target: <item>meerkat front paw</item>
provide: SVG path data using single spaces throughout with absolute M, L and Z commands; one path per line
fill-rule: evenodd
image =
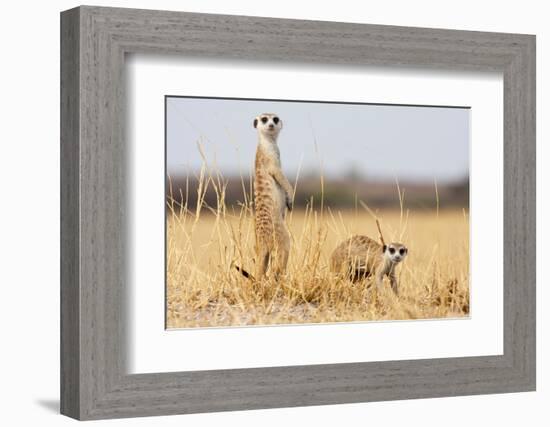
M 288 211 L 292 211 L 292 201 L 290 197 L 288 195 L 286 198 L 286 206 L 288 210 Z

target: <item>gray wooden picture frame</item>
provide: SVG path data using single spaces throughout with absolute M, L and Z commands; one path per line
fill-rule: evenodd
M 527 35 L 386 26 L 82 6 L 61 13 L 61 413 L 81 420 L 312 405 L 526 391 L 535 390 L 535 36 Z M 504 260 L 503 355 L 416 360 L 145 374 L 126 373 L 125 289 L 127 274 L 126 176 L 124 54 L 135 52 L 233 59 L 254 59 L 353 66 L 372 65 L 419 67 L 454 70 L 490 70 L 504 73 Z

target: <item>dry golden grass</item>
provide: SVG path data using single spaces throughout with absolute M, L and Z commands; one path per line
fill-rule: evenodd
M 204 183 L 197 191 L 202 195 L 207 185 L 212 185 L 218 193 L 218 207 L 200 206 L 192 212 L 170 200 L 167 221 L 167 324 L 169 328 L 208 327 L 278 324 L 413 319 L 468 316 L 469 310 L 469 215 L 463 210 L 445 210 L 407 211 L 405 200 L 393 210 L 377 212 L 386 241 L 401 241 L 409 247 L 409 255 L 398 269 L 400 294 L 397 298 L 386 283 L 384 292 L 376 292 L 371 279 L 364 283 L 353 283 L 331 273 L 328 264 L 330 254 L 339 242 L 353 234 L 365 234 L 377 239 L 378 233 L 373 215 L 360 205 L 353 211 L 335 212 L 321 207 L 291 212 L 287 218 L 292 240 L 289 264 L 285 277 L 277 282 L 269 278 L 261 283 L 253 283 L 236 271 L 235 264 L 254 272 L 254 228 L 251 204 L 230 209 L 224 205 L 223 180 L 219 177 L 201 179 Z

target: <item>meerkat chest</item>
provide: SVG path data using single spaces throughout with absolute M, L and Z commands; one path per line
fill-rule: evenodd
M 392 274 L 395 269 L 396 265 L 397 264 L 393 263 L 382 256 L 381 258 L 380 256 L 380 267 L 379 267 L 383 275 L 388 275 L 388 276 Z
M 275 144 L 260 143 L 257 149 L 255 167 L 255 181 L 267 181 L 262 184 L 274 184 L 269 186 L 273 189 L 276 182 L 273 178 L 272 174 L 274 170 L 280 169 L 281 165 L 280 160 L 280 156 L 278 148 Z
M 284 205 L 284 191 L 273 176 L 273 171 L 281 168 L 279 149 L 276 144 L 260 142 L 256 155 L 255 174 L 254 178 L 255 192 L 257 199 L 257 203 L 261 203 L 262 200 L 270 200 L 274 205 L 273 207 L 278 208 Z
M 259 156 L 266 165 L 266 166 L 281 167 L 280 155 L 280 151 L 278 145 L 274 142 L 264 140 L 260 140 L 258 147 L 258 152 Z

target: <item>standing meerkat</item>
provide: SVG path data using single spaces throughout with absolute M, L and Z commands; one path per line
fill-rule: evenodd
M 281 169 L 280 152 L 277 143 L 278 136 L 283 126 L 281 119 L 277 115 L 270 113 L 264 113 L 254 119 L 253 124 L 258 134 L 258 142 L 255 159 L 254 188 L 256 251 L 256 279 L 260 280 L 265 274 L 269 264 L 276 278 L 286 270 L 290 247 L 290 235 L 285 222 L 286 209 L 291 210 L 292 196 L 292 188 Z
M 407 256 L 408 250 L 406 246 L 400 243 L 381 244 L 369 237 L 361 235 L 355 235 L 338 245 L 333 252 L 331 256 L 331 270 L 336 273 L 342 273 L 349 276 L 354 281 L 361 280 L 371 275 L 375 275 L 375 280 L 378 290 L 382 287 L 385 274 L 389 277 L 392 288 L 396 295 L 398 294 L 398 286 L 396 274 L 396 266 Z

